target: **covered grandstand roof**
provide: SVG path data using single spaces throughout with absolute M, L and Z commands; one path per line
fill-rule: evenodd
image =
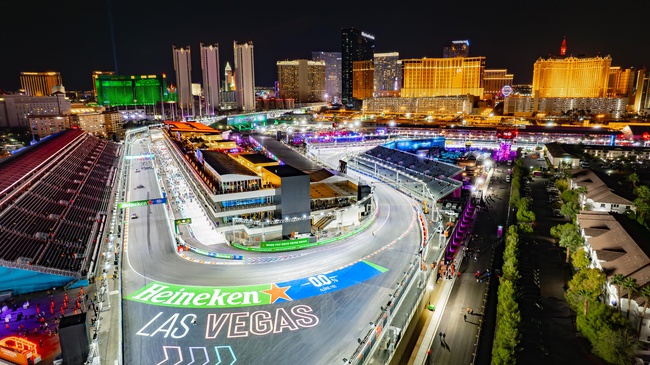
M 323 180 L 334 175 L 334 174 L 296 152 L 283 144 L 268 136 L 262 135 L 253 135 L 252 138 L 262 147 L 284 164 L 289 165 L 305 173 L 310 175 L 310 181 L 314 182 Z
M 49 137 L 32 146 L 26 148 L 17 154 L 1 161 L 0 162 L 0 176 L 3 176 L 0 180 L 0 197 L 17 182 L 29 176 L 31 171 L 33 171 L 39 166 L 43 165 L 50 158 L 57 155 L 59 151 L 85 132 L 79 129 L 69 129 Z
M 251 170 L 243 166 L 227 155 L 221 152 L 217 151 L 202 150 L 204 161 L 217 172 L 220 176 L 231 175 L 258 176 L 257 174 Z
M 274 162 L 276 161 L 268 157 L 262 154 L 256 153 L 244 153 L 236 155 L 244 159 L 253 164 L 258 164 Z
M 220 131 L 208 126 L 201 123 L 195 122 L 186 122 L 168 121 L 163 122 L 168 126 L 170 131 L 175 132 L 177 131 L 183 133 L 193 132 L 194 133 L 222 133 Z
M 277 165 L 275 166 L 267 166 L 262 168 L 268 171 L 279 177 L 284 177 L 303 176 L 307 174 L 289 165 Z

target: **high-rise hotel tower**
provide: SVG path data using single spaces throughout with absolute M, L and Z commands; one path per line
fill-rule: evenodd
M 341 65 L 342 59 L 341 52 L 314 52 L 312 54 L 312 60 L 317 61 L 325 61 L 325 99 L 328 101 L 339 103 L 341 98 Z
M 610 56 L 582 57 L 566 56 L 566 38 L 561 44 L 559 56 L 551 56 L 545 59 L 540 58 L 535 62 L 533 72 L 532 93 L 535 98 L 551 98 L 555 97 L 578 98 L 582 97 L 593 98 L 601 98 L 607 96 L 609 76 L 612 60 Z
M 353 63 L 356 61 L 372 61 L 374 56 L 375 40 L 374 36 L 353 28 L 344 28 L 342 31 L 342 50 L 341 54 L 342 58 L 342 85 L 341 94 L 343 102 L 348 104 L 352 102 L 353 98 Z
M 178 106 L 180 110 L 181 117 L 190 116 L 194 116 L 194 105 L 192 92 L 191 71 L 191 60 L 190 47 L 182 48 L 177 48 L 173 45 L 174 67 L 176 78 L 176 85 L 178 96 Z
M 254 57 L 253 50 L 253 42 L 251 41 L 239 44 L 235 40 L 234 45 L 234 53 L 235 79 L 237 99 L 237 107 L 245 112 L 254 111 L 256 106 L 255 93 Z
M 403 86 L 401 92 L 401 97 L 413 98 L 442 96 L 473 95 L 479 97 L 483 97 L 483 82 L 485 67 L 485 57 L 456 57 L 452 58 L 434 58 L 406 59 L 402 60 L 403 70 Z
M 59 72 L 20 72 L 20 78 L 21 88 L 30 96 L 48 96 L 53 94 L 53 87 L 55 86 L 62 85 L 62 80 Z
M 213 115 L 218 111 L 220 103 L 220 77 L 219 73 L 220 69 L 219 64 L 219 48 L 218 44 L 210 45 L 204 45 L 202 42 L 200 45 L 202 73 L 203 77 L 203 93 L 204 99 L 203 114 L 208 116 Z

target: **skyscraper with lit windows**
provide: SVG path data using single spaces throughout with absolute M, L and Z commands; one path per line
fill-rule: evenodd
M 202 107 L 202 114 L 209 116 L 214 115 L 219 108 L 220 104 L 220 81 L 219 52 L 219 48 L 218 44 L 210 45 L 205 45 L 201 42 L 200 46 L 202 74 L 203 78 L 203 90 L 204 104 Z
M 62 85 L 62 80 L 59 72 L 21 72 L 20 77 L 21 89 L 25 90 L 25 93 L 30 96 L 48 96 L 53 94 L 53 87 L 55 86 Z
M 399 52 L 391 52 L 387 53 L 374 53 L 374 96 L 378 97 L 389 96 L 399 96 L 399 92 L 401 88 L 402 78 L 402 63 L 399 59 Z
M 326 101 L 336 102 L 340 102 L 341 96 L 341 81 L 342 59 L 341 52 L 312 52 L 312 60 L 325 62 L 325 97 Z
M 403 79 L 403 86 L 401 92 L 401 97 L 412 98 L 443 96 L 472 95 L 482 98 L 483 92 L 483 81 L 485 66 L 485 57 L 456 57 L 454 58 L 437 58 L 403 59 L 402 63 L 404 72 Z
M 344 28 L 342 31 L 342 89 L 341 91 L 343 103 L 349 104 L 353 102 L 353 62 L 358 61 L 364 61 L 373 60 L 375 44 L 375 37 L 372 35 L 354 28 Z
M 180 111 L 181 117 L 190 116 L 194 116 L 194 104 L 192 92 L 191 63 L 191 58 L 190 47 L 182 48 L 177 48 L 173 45 L 174 67 L 176 78 L 176 85 L 178 97 L 177 105 Z
M 367 60 L 363 61 L 353 61 L 353 100 L 362 100 L 372 98 L 374 95 L 374 64 L 373 60 Z
M 469 57 L 469 40 L 456 40 L 452 41 L 451 45 L 443 48 L 443 58 L 465 57 Z
M 318 102 L 323 101 L 325 91 L 324 87 L 325 83 L 325 61 L 302 60 L 282 61 L 277 61 L 279 90 L 279 97 L 283 99 L 293 99 L 298 103 Z
M 254 55 L 253 50 L 253 42 L 251 41 L 239 44 L 236 40 L 234 43 L 234 62 L 235 84 L 237 99 L 237 107 L 245 112 L 254 111 L 256 106 L 255 93 Z
M 608 55 L 604 57 L 599 56 L 593 57 L 558 57 L 540 58 L 534 63 L 532 89 L 535 98 L 547 98 L 560 97 L 577 98 L 581 97 L 596 98 L 606 97 L 612 58 Z
M 502 97 L 501 94 L 502 88 L 506 85 L 512 86 L 513 82 L 514 74 L 508 74 L 507 69 L 486 69 L 484 73 L 483 83 L 484 91 L 483 99 L 494 99 L 498 97 Z

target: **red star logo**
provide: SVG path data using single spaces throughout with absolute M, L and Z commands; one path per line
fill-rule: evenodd
M 288 301 L 292 301 L 292 297 L 291 299 L 286 293 L 286 291 L 291 287 L 289 286 L 283 287 L 279 287 L 274 283 L 273 282 L 271 289 L 263 290 L 262 291 L 262 292 L 270 295 L 270 302 L 271 304 L 275 303 L 278 299 L 282 298 Z

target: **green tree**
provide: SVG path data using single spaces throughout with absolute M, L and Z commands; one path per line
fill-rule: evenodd
M 650 189 L 647 185 L 643 185 L 636 187 L 633 191 L 637 197 L 633 203 L 636 207 L 636 209 L 639 219 L 640 223 L 644 223 L 647 213 L 650 212 Z
M 578 270 L 586 269 L 590 264 L 590 260 L 587 255 L 587 252 L 584 250 L 576 250 L 571 256 L 571 261 L 574 267 L 578 268 Z
M 517 216 L 517 221 L 521 223 L 531 223 L 535 221 L 536 217 L 535 213 L 533 211 L 529 210 L 524 210 L 520 209 L 517 211 L 516 218 Z
M 650 285 L 646 285 L 639 289 L 639 294 L 644 298 L 644 302 L 643 309 L 641 313 L 641 319 L 639 324 L 638 335 L 639 336 L 641 335 L 641 331 L 646 312 L 650 299 Z
M 620 305 L 622 290 L 622 286 L 625 281 L 625 277 L 622 273 L 617 273 L 610 278 L 610 283 L 616 287 L 617 291 L 617 309 L 619 313 L 620 311 Z
M 576 323 L 579 330 L 590 342 L 594 353 L 609 364 L 624 365 L 633 364 L 635 355 L 640 343 L 636 337 L 632 329 L 622 315 L 603 303 L 595 303 L 587 316 L 580 316 L 576 319 Z
M 567 180 L 563 179 L 558 179 L 554 182 L 554 186 L 561 192 L 563 192 L 568 189 L 568 185 Z
M 635 359 L 637 350 L 640 348 L 640 343 L 631 329 L 627 327 L 621 328 L 607 328 L 601 332 L 598 341 L 594 347 L 598 356 L 612 364 L 623 365 L 633 364 Z
M 581 270 L 576 273 L 568 284 L 568 288 L 565 294 L 568 302 L 575 310 L 579 310 L 582 304 L 582 311 L 585 316 L 587 315 L 590 302 L 596 302 L 598 297 L 602 294 L 603 286 L 606 281 L 606 275 L 598 269 L 594 268 Z
M 558 245 L 566 249 L 566 263 L 568 263 L 571 255 L 571 250 L 574 250 L 582 246 L 584 242 L 582 238 L 579 234 L 577 230 L 577 226 L 572 223 L 568 223 L 564 224 L 558 225 L 551 227 L 550 232 L 551 236 L 558 239 Z
M 560 196 L 561 200 L 566 203 L 571 202 L 579 203 L 578 202 L 578 195 L 579 197 L 577 190 L 574 190 L 568 189 L 564 191 L 563 191 Z
M 519 329 L 521 322 L 521 315 L 519 310 L 518 303 L 514 299 L 516 294 L 514 284 L 509 280 L 502 279 L 499 286 L 497 294 L 498 298 L 497 309 L 497 326 L 493 345 L 491 365 L 516 365 L 515 351 L 520 342 L 520 334 Z
M 518 224 L 518 229 L 523 233 L 529 233 L 527 234 L 533 233 L 533 229 L 532 224 L 526 223 L 522 223 Z
M 571 201 L 564 204 L 560 207 L 560 213 L 566 216 L 571 217 L 572 221 L 574 220 L 576 215 L 580 212 L 580 206 L 575 202 Z
M 635 172 L 630 174 L 627 177 L 627 181 L 631 183 L 632 183 L 634 189 L 636 189 L 637 185 L 638 184 L 640 180 L 638 174 Z
M 623 288 L 626 289 L 627 293 L 627 297 L 628 301 L 626 318 L 629 318 L 630 309 L 631 305 L 632 297 L 638 290 L 638 285 L 636 279 L 628 276 L 624 281 L 623 284 Z

